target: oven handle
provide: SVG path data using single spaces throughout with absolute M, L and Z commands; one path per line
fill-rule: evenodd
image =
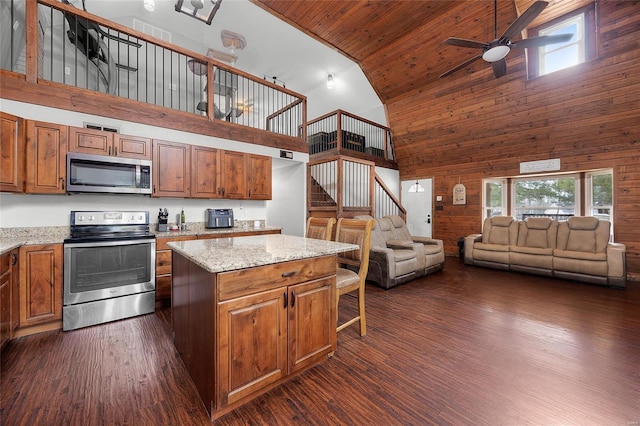
M 90 242 L 86 242 L 64 243 L 64 248 L 81 248 L 96 247 L 117 246 L 126 245 L 145 244 L 149 244 L 153 245 L 153 249 L 155 252 L 156 238 L 148 238 L 146 239 L 126 240 L 94 241 Z

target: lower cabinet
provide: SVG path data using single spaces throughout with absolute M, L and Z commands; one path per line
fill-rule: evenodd
M 10 252 L 0 256 L 0 349 L 4 348 L 11 338 L 11 283 Z
M 18 286 L 19 282 L 18 269 L 18 249 L 14 249 L 0 256 L 0 349 L 4 348 L 13 336 L 15 331 L 18 326 L 19 310 L 19 293 Z
M 196 236 L 181 236 L 179 237 L 161 237 L 156 239 L 156 300 L 155 304 L 156 308 L 171 307 L 171 302 L 172 260 L 171 250 L 166 244 L 170 242 L 183 241 L 196 239 Z
M 278 382 L 285 377 L 314 363 L 332 351 L 335 334 L 335 323 L 332 319 L 332 306 L 335 302 L 335 277 L 329 277 L 235 299 L 219 304 L 219 322 L 220 326 L 219 343 L 219 371 L 220 385 L 218 406 L 224 406 L 238 402 L 272 383 Z
M 20 326 L 17 335 L 23 335 L 39 331 L 61 328 L 62 315 L 63 269 L 63 244 L 48 244 L 46 245 L 28 245 L 20 248 Z
M 172 287 L 174 342 L 213 420 L 286 380 L 291 376 L 324 360 L 336 347 L 336 289 L 335 285 L 336 259 L 334 255 L 211 274 L 186 258 L 173 252 L 174 273 Z

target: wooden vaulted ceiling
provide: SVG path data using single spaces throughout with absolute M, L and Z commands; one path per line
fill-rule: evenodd
M 251 0 L 256 4 L 315 38 L 339 51 L 359 64 L 383 103 L 395 100 L 431 84 L 438 84 L 439 75 L 481 52 L 475 50 L 445 45 L 443 41 L 448 37 L 453 36 L 485 42 L 494 39 L 494 2 L 489 0 L 368 0 L 293 1 L 289 0 Z M 498 0 L 498 36 L 523 12 L 536 0 Z M 530 26 L 534 26 L 594 1 L 590 0 L 550 0 L 548 6 Z M 481 60 L 446 78 L 458 78 L 466 73 L 490 66 Z M 511 52 L 509 57 L 521 53 Z

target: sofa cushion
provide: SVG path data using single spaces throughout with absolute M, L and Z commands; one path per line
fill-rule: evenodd
M 597 261 L 607 261 L 607 253 L 598 252 L 580 251 L 555 249 L 553 252 L 554 256 L 559 258 L 576 259 L 580 260 Z
M 598 227 L 599 223 L 599 219 L 595 217 L 583 216 L 576 216 L 568 218 L 567 223 L 570 229 L 575 230 L 594 230 Z
M 485 219 L 483 230 L 482 242 L 485 243 L 503 245 L 515 244 L 517 242 L 518 224 L 511 216 L 496 216 Z
M 474 244 L 474 250 L 494 251 L 499 252 L 508 252 L 509 250 L 509 245 L 494 244 L 490 244 L 481 242 L 477 242 L 475 243 Z
M 395 262 L 399 262 L 408 260 L 416 258 L 416 252 L 412 250 L 408 249 L 395 249 L 394 251 L 393 249 L 393 254 Z
M 402 217 L 395 215 L 391 215 L 387 216 L 384 216 L 390 220 L 393 227 L 392 232 L 393 230 L 393 239 L 402 240 L 412 240 L 412 237 Z
M 517 253 L 537 255 L 548 256 L 553 256 L 554 248 L 544 248 L 524 246 L 513 246 L 509 248 L 513 252 Z
M 549 218 L 528 218 L 525 220 L 519 222 L 519 228 L 517 240 L 517 246 L 521 246 L 544 249 L 548 248 L 552 249 L 556 247 L 557 232 L 558 222 Z

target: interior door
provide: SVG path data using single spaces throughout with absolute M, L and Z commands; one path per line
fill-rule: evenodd
M 412 236 L 432 237 L 432 219 L 433 215 L 432 208 L 432 178 L 426 179 L 420 179 L 417 181 L 421 187 L 421 192 L 409 192 L 410 188 L 416 184 L 416 180 L 401 181 L 401 201 L 407 212 L 406 219 L 407 227 Z

